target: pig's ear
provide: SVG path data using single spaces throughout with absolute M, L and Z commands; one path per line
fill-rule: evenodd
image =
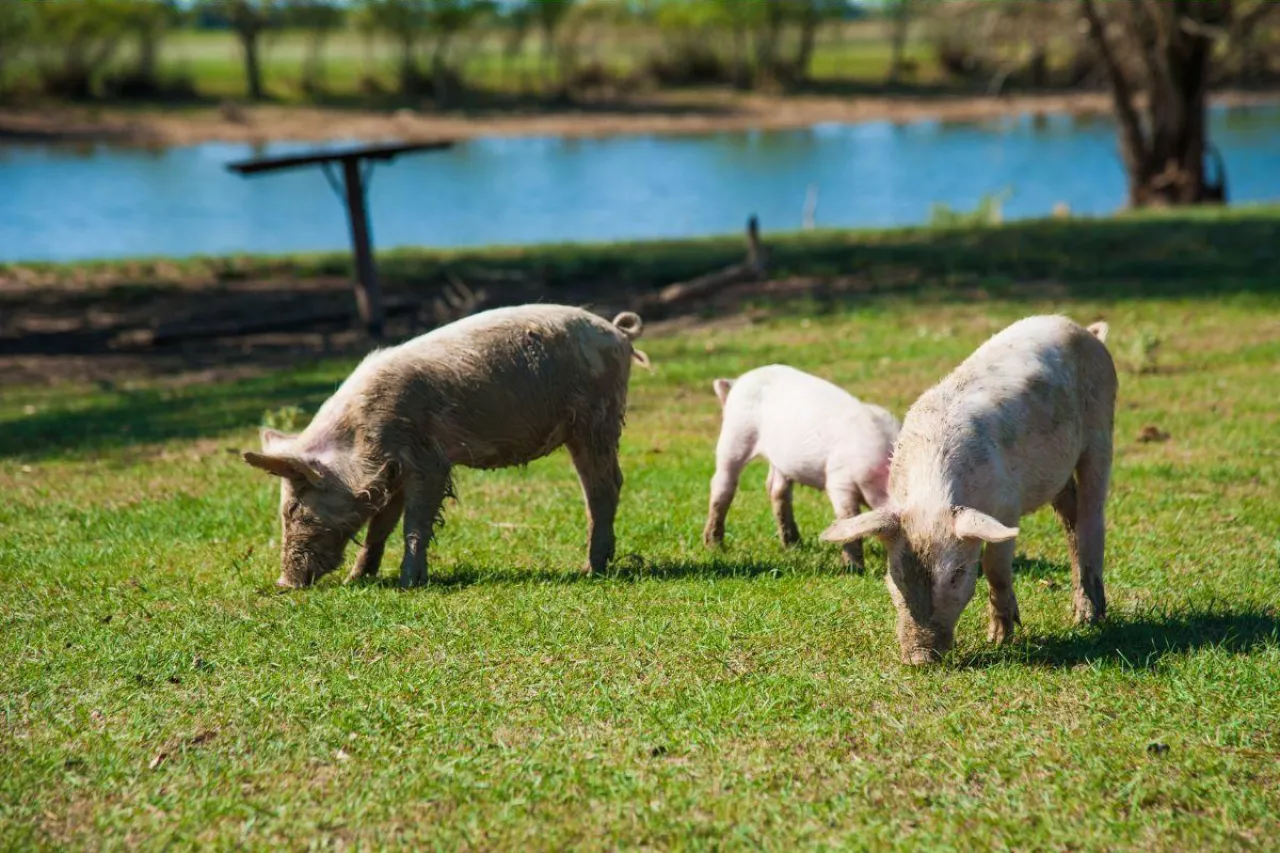
M 954 531 L 957 537 L 964 540 L 997 543 L 1009 541 L 1017 537 L 1019 529 L 1007 527 L 992 517 L 972 508 L 957 507 L 954 511 Z
M 260 437 L 262 449 L 266 453 L 277 453 L 281 450 L 283 446 L 293 441 L 296 437 L 296 435 L 287 434 L 277 430 L 263 427 L 260 431 Z
M 252 466 L 276 476 L 291 479 L 302 479 L 314 486 L 320 486 L 324 479 L 322 473 L 315 467 L 297 456 L 258 453 L 250 451 L 243 454 L 245 461 Z
M 718 378 L 713 381 L 713 389 L 722 407 L 725 405 L 729 393 L 733 384 L 732 380 L 722 378 Z
M 838 520 L 822 533 L 820 538 L 825 541 L 843 543 L 872 536 L 887 539 L 897 534 L 900 523 L 897 514 L 885 508 L 881 508 L 846 519 Z

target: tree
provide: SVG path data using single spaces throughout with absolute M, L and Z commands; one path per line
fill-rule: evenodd
M 240 41 L 244 58 L 248 97 L 252 100 L 261 100 L 266 96 L 262 78 L 260 56 L 261 35 L 275 24 L 275 0 L 225 0 L 225 14 L 228 22 Z
M 159 88 L 158 59 L 161 44 L 166 33 L 180 20 L 181 14 L 174 0 L 118 0 L 119 13 L 124 17 L 124 26 L 136 42 L 136 63 L 130 83 L 136 92 L 152 94 Z
M 34 13 L 32 24 L 33 41 L 40 50 L 37 68 L 44 90 L 51 95 L 73 98 L 87 98 L 92 94 L 95 81 L 110 62 L 127 31 L 128 20 L 113 0 L 61 0 L 28 4 Z
M 363 0 L 364 13 L 370 26 L 387 34 L 396 42 L 400 50 L 400 88 L 403 95 L 411 95 L 417 92 L 421 77 L 418 68 L 416 54 L 417 48 L 427 24 L 428 12 L 424 0 Z
M 1215 44 L 1235 27 L 1252 27 L 1277 7 L 1268 0 L 1196 2 L 1192 0 L 1135 0 L 1125 3 L 1108 3 L 1104 11 L 1094 0 L 1080 0 L 1089 34 L 1109 78 L 1115 112 L 1119 121 L 1122 154 L 1128 175 L 1129 205 L 1136 207 L 1193 204 L 1226 200 L 1225 176 L 1219 159 L 1216 180 L 1207 180 L 1205 162 L 1210 147 L 1207 136 L 1207 96 Z
M 0 93 L 4 92 L 6 65 L 14 59 L 16 55 L 28 45 L 35 22 L 34 12 L 30 4 L 0 3 Z
M 301 85 L 304 91 L 315 94 L 323 91 L 325 74 L 324 49 L 329 36 L 341 27 L 345 18 L 343 8 L 331 0 L 288 0 L 285 12 L 287 22 L 305 31 L 307 35 L 307 54 L 303 69 Z
M 888 79 L 889 83 L 894 84 L 901 82 L 906 68 L 905 51 L 916 0 L 887 0 L 885 9 L 887 18 L 890 24 L 891 42 L 891 58 Z

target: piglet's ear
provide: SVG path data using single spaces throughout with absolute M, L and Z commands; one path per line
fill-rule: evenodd
M 897 514 L 887 509 L 881 508 L 846 519 L 839 520 L 822 533 L 820 538 L 829 542 L 843 543 L 871 536 L 887 539 L 892 537 L 898 533 L 900 524 Z
M 270 428 L 262 428 L 260 431 L 260 438 L 263 451 L 267 453 L 277 453 L 281 450 L 283 446 L 293 441 L 298 436 L 289 434 Z
M 957 537 L 964 540 L 997 543 L 1013 540 L 1018 534 L 1018 529 L 1007 527 L 992 517 L 975 509 L 959 507 L 954 510 L 954 531 Z
M 247 463 L 254 467 L 279 477 L 304 480 L 314 486 L 320 486 L 324 479 L 320 471 L 299 457 L 288 455 L 278 455 L 250 452 L 244 452 L 243 457 Z

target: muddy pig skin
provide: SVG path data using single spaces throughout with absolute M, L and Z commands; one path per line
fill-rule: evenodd
M 399 345 L 370 354 L 321 408 L 304 431 L 294 436 L 264 429 L 261 451 L 243 454 L 248 464 L 281 478 L 282 568 L 278 586 L 305 587 L 341 565 L 346 544 L 367 523 L 366 539 L 350 577 L 376 575 L 389 534 L 403 517 L 405 549 L 400 572 L 401 586 L 419 585 L 427 579 L 427 549 L 446 497 L 451 495 L 454 465 L 485 469 L 522 465 L 566 446 L 579 475 L 588 512 L 588 571 L 602 571 L 614 554 L 614 523 L 622 481 L 617 452 L 625 414 L 631 362 L 649 363 L 632 343 L 642 332 L 641 318 L 627 311 L 610 322 L 579 308 L 552 305 L 533 305 L 487 310 Z
M 838 519 L 852 518 L 864 507 L 879 507 L 886 501 L 889 461 L 899 425 L 894 416 L 881 407 L 863 403 L 839 387 L 820 378 L 783 365 L 770 365 L 747 372 L 736 380 L 716 379 L 712 385 L 724 409 L 704 538 L 707 546 L 718 546 L 723 542 L 725 518 L 736 491 L 742 469 L 754 458 L 762 457 L 770 463 L 767 486 L 782 543 L 790 547 L 801 539 L 792 508 L 793 485 L 798 484 L 826 492 Z M 864 565 L 861 539 L 844 544 L 844 562 L 860 570 Z
M 834 524 L 822 537 L 838 543 L 873 534 L 883 539 L 889 555 L 888 589 L 897 609 L 898 639 L 905 664 L 935 662 L 953 644 L 956 621 L 974 593 L 979 562 L 989 585 L 990 640 L 1007 641 L 1020 619 L 1013 587 L 1012 568 L 1019 517 L 1051 503 L 1065 530 L 1070 555 L 1075 618 L 1083 624 L 1104 618 L 1103 558 L 1105 542 L 1105 507 L 1112 462 L 1112 437 L 1118 378 L 1106 345 L 1107 325 L 1101 322 L 1085 328 L 1062 316 L 1037 316 L 1021 320 L 992 337 L 942 381 L 919 397 L 905 418 L 890 467 L 888 503 L 874 511 Z

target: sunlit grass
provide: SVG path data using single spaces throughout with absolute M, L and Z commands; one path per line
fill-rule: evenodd
M 180 387 L 5 389 L 0 416 L 0 835 L 6 847 L 371 846 L 537 848 L 1264 849 L 1279 830 L 1280 528 L 1279 295 L 1262 212 L 1240 222 L 1235 243 L 1197 250 L 1213 217 L 1156 219 L 1106 252 L 1048 229 L 921 233 L 896 251 L 895 236 L 850 235 L 852 258 L 883 239 L 879 264 L 922 261 L 920 291 L 752 312 L 755 318 L 643 339 L 656 370 L 633 376 L 617 566 L 606 577 L 583 579 L 583 507 L 563 452 L 521 470 L 463 474 L 431 561 L 432 585 L 406 594 L 383 582 L 276 595 L 275 484 L 238 460 L 265 411 L 296 403 L 311 412 L 352 366 L 331 361 L 235 383 Z M 867 577 L 841 571 L 836 548 L 813 541 L 830 513 L 821 495 L 800 492 L 796 509 L 806 544 L 786 552 L 775 541 L 759 463 L 750 468 L 729 519 L 727 550 L 709 554 L 699 542 L 719 412 L 709 381 L 777 360 L 816 372 L 898 413 L 991 333 L 1024 314 L 1049 311 L 1109 321 L 1118 356 L 1154 335 L 1163 343 L 1144 370 L 1122 369 L 1106 577 L 1113 621 L 1099 630 L 1071 627 L 1066 543 L 1048 511 L 1024 520 L 1015 582 L 1025 626 L 1010 648 L 986 644 L 983 586 L 960 624 L 958 651 L 939 668 L 912 671 L 898 666 L 880 547 L 870 545 Z M 1059 281 L 1020 292 L 1005 279 L 1067 252 Z M 1202 297 L 1178 279 L 1180 253 L 1198 251 Z M 984 247 L 1009 273 L 977 267 Z M 1148 424 L 1169 435 L 1168 441 L 1139 442 Z M 1008 234 L 1020 235 L 1019 255 L 1000 254 Z

